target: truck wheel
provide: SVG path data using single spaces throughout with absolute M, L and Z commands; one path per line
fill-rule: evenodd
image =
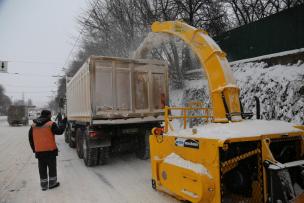
M 64 135 L 64 139 L 66 143 L 69 143 L 69 133 L 68 135 L 69 131 L 68 133 L 69 129 L 69 127 L 67 127 L 65 132 Z
M 68 123 L 66 126 L 66 128 L 64 134 L 64 139 L 66 143 L 69 143 L 69 139 L 70 127 Z
M 82 136 L 83 132 L 79 127 L 76 132 L 76 138 L 75 136 L 76 144 L 76 150 L 79 158 L 82 159 L 83 157 L 83 145 L 82 147 L 83 143 L 82 145 L 83 135 Z
M 155 191 L 156 189 L 156 182 L 153 178 L 152 180 L 152 187 Z
M 144 160 L 146 160 L 150 158 L 150 151 L 149 138 L 151 130 L 146 130 L 144 135 L 141 135 L 139 138 L 139 140 L 138 145 L 139 145 L 136 151 L 136 155 L 139 159 Z
M 87 140 L 85 137 L 83 140 L 83 157 L 85 165 L 91 167 L 89 166 L 94 166 L 98 164 L 98 148 L 90 148 L 88 145 Z
M 71 139 L 72 135 L 71 129 L 70 131 L 69 129 L 69 134 L 68 135 L 69 139 L 68 143 L 69 141 L 69 145 L 71 148 L 75 148 L 75 142 Z
M 104 148 L 99 148 L 99 157 L 98 159 L 99 163 L 97 164 L 102 165 L 106 164 L 109 157 L 109 147 L 102 147 Z

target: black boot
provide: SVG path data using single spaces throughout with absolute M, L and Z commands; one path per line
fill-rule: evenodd
M 49 189 L 52 189 L 57 187 L 61 184 L 58 182 L 57 181 L 57 177 L 49 177 Z
M 57 182 L 53 185 L 48 187 L 50 188 L 48 189 L 52 189 L 57 187 L 60 186 L 60 182 Z
M 41 179 L 40 182 L 42 191 L 44 191 L 48 189 L 48 179 Z

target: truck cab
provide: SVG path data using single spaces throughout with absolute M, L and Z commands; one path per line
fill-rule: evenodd
M 28 125 L 29 121 L 28 120 L 28 110 L 27 106 L 21 105 L 11 105 L 8 110 L 8 113 L 7 120 L 10 126 L 23 125 Z

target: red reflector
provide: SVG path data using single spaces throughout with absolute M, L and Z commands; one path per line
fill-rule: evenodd
M 91 137 L 95 137 L 97 135 L 96 131 L 89 131 L 89 136 Z
M 153 134 L 156 135 L 162 135 L 164 130 L 163 128 L 154 128 L 154 130 Z

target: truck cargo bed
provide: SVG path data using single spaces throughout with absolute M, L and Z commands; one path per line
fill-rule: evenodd
M 117 119 L 125 119 L 151 117 L 157 118 L 163 114 L 163 108 L 167 101 L 168 90 L 167 87 L 167 66 L 164 62 L 153 60 L 137 60 L 113 57 L 91 56 L 74 76 L 67 84 L 67 111 L 68 119 L 78 121 L 91 122 L 97 120 L 105 122 L 104 120 L 112 120 L 106 123 L 113 123 Z

